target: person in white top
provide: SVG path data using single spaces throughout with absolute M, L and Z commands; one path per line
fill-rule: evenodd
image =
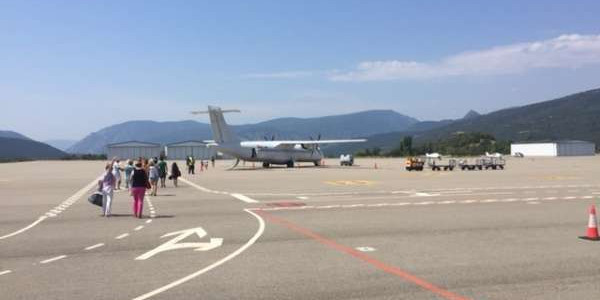
M 105 171 L 100 182 L 102 194 L 103 194 L 103 207 L 102 205 L 103 215 L 108 218 L 111 214 L 111 210 L 113 195 L 113 191 L 116 183 L 115 178 L 111 170 L 113 164 L 107 163 L 105 167 Z
M 116 182 L 116 190 L 120 190 L 121 182 L 121 173 L 122 169 L 120 165 L 120 161 L 118 159 L 114 159 L 116 160 L 113 160 L 112 169 L 112 173 L 115 178 Z

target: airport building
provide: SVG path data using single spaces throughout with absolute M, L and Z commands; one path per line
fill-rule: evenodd
M 207 160 L 214 156 L 216 157 L 216 152 L 213 148 L 207 147 L 207 144 L 200 141 L 185 141 L 183 142 L 174 143 L 166 145 L 166 152 L 168 159 L 175 160 L 183 160 L 190 156 L 191 156 L 197 159 L 203 159 Z
M 520 153 L 526 156 L 544 156 L 548 157 L 567 156 L 591 156 L 595 155 L 595 144 L 587 141 L 565 140 L 566 141 L 544 142 L 520 143 L 515 143 L 511 144 L 511 156 Z
M 107 158 L 112 159 L 110 158 L 116 157 L 122 160 L 127 159 L 136 159 L 140 157 L 158 157 L 162 154 L 163 150 L 160 144 L 154 143 L 134 141 L 130 141 L 124 142 L 110 144 L 106 146 Z

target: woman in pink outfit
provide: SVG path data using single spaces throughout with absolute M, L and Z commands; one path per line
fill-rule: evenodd
M 134 200 L 133 205 L 134 216 L 142 219 L 143 204 L 145 192 L 149 185 L 148 179 L 148 175 L 142 167 L 142 163 L 138 161 L 135 166 L 131 179 L 131 191 Z

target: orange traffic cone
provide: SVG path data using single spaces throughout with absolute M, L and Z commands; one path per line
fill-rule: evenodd
M 600 237 L 598 233 L 597 222 L 596 212 L 595 205 L 590 206 L 589 215 L 589 219 L 588 223 L 587 236 L 585 236 L 579 237 L 582 239 L 597 241 L 600 240 Z

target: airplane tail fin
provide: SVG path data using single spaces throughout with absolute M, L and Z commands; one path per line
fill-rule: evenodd
M 240 141 L 236 134 L 232 131 L 231 127 L 227 124 L 224 118 L 223 113 L 234 112 L 240 112 L 240 110 L 234 109 L 223 110 L 218 107 L 209 106 L 207 111 L 195 111 L 191 114 L 209 114 L 214 141 L 218 143 L 223 143 Z

